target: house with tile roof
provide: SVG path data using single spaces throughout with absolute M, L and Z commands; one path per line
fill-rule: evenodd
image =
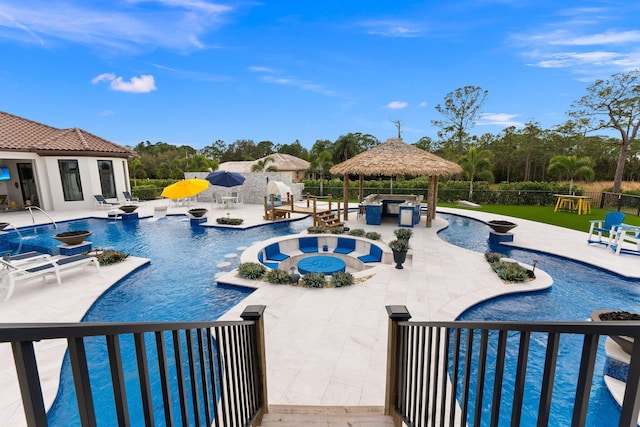
M 136 156 L 135 152 L 78 128 L 60 129 L 0 111 L 0 200 L 0 209 L 20 209 L 24 206 L 33 205 L 45 210 L 62 210 L 91 209 L 96 205 L 94 195 L 102 194 L 107 199 L 123 198 L 122 191 L 130 191 L 128 161 Z

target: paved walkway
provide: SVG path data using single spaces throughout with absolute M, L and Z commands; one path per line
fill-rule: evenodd
M 474 303 L 502 293 L 549 286 L 552 280 L 537 268 L 537 281 L 523 285 L 505 285 L 498 279 L 480 254 L 453 246 L 439 239 L 436 234 L 447 222 L 436 217 L 432 228 L 424 228 L 424 222 L 413 229 L 412 250 L 403 270 L 394 269 L 392 264 L 377 266 L 367 281 L 346 288 L 330 289 L 310 289 L 251 282 L 258 289 L 223 318 L 237 320 L 245 305 L 259 304 L 268 306 L 265 315 L 269 403 L 274 404 L 317 405 L 383 405 L 387 323 L 385 305 L 406 305 L 415 320 L 451 320 Z M 123 263 L 101 269 L 99 274 L 86 268 L 65 273 L 61 287 L 37 283 L 18 289 L 10 301 L 0 306 L 0 322 L 78 322 L 95 299 L 107 288 L 148 260 L 132 257 Z M 628 276 L 640 277 L 640 258 L 628 255 L 616 256 L 602 245 L 587 245 L 585 233 L 518 219 L 510 219 L 518 223 L 513 244 L 566 256 L 598 265 Z M 42 364 L 42 378 L 47 406 L 55 396 L 64 343 L 44 343 L 37 346 L 38 357 Z M 12 425 L 25 425 L 13 369 L 5 369 L 0 375 L 0 418 Z M 193 204 L 211 209 L 207 215 L 210 224 L 215 224 L 215 218 L 228 214 L 245 219 L 244 227 L 262 223 L 263 206 L 247 205 L 234 210 L 213 208 L 209 205 Z M 368 226 L 352 212 L 347 226 L 380 232 L 384 241 L 392 240 L 396 223 Z M 28 212 L 0 213 L 0 220 L 16 226 L 30 225 L 33 221 Z M 107 211 L 50 212 L 55 221 L 90 216 L 107 216 Z M 484 220 L 509 218 L 469 210 L 439 209 L 444 212 L 454 212 Z M 0 345 L 0 361 L 6 366 L 13 363 L 9 345 Z M 138 210 L 141 216 L 151 216 L 155 202 L 144 202 Z M 232 274 L 219 278 L 223 282 L 246 283 Z M 169 207 L 168 213 L 185 213 L 188 207 Z M 48 222 L 45 216 L 34 211 L 35 222 Z

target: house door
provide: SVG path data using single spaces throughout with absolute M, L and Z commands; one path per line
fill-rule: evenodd
M 30 163 L 17 163 L 17 167 L 21 190 L 24 205 L 32 204 L 39 207 L 39 199 L 33 172 L 33 165 Z

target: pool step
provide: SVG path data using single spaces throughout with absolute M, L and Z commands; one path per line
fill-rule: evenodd
M 303 406 L 269 405 L 269 413 L 264 415 L 261 427 L 287 426 L 324 427 L 394 427 L 392 417 L 383 415 L 383 407 L 371 406 Z

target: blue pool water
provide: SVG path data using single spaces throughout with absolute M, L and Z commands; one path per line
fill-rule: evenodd
M 55 253 L 59 243 L 52 238 L 54 234 L 65 231 L 87 229 L 94 232 L 90 239 L 94 247 L 118 249 L 132 255 L 151 259 L 151 264 L 135 272 L 104 293 L 85 315 L 82 321 L 93 322 L 126 321 L 209 321 L 217 319 L 252 292 L 248 288 L 221 286 L 216 283 L 217 263 L 227 260 L 223 256 L 228 253 L 239 253 L 238 247 L 245 246 L 276 236 L 301 232 L 312 224 L 307 220 L 273 224 L 245 230 L 222 229 L 206 227 L 191 227 L 188 219 L 182 216 L 170 216 L 158 221 L 124 221 L 89 219 L 60 223 L 57 230 L 50 225 L 19 230 L 22 238 L 10 230 L 9 241 L 0 245 L 0 250 L 38 250 Z M 114 418 L 113 402 L 101 396 L 110 393 L 107 359 L 104 347 L 89 340 L 87 347 L 92 386 L 96 393 L 96 413 L 99 425 L 106 426 L 112 425 Z M 58 396 L 48 415 L 50 426 L 78 425 L 74 390 L 67 356 L 65 356 Z M 134 354 L 132 341 L 123 340 L 121 344 L 123 354 Z M 141 408 L 130 406 L 133 424 L 142 419 Z M 136 392 L 137 376 L 130 378 L 132 397 Z M 132 364 L 126 372 L 138 372 Z M 105 384 L 109 385 L 103 394 L 99 392 Z M 239 263 L 239 257 L 235 257 L 235 264 Z
M 544 253 L 514 248 L 503 245 L 493 245 L 488 243 L 489 227 L 479 221 L 453 215 L 441 215 L 449 221 L 449 227 L 438 234 L 442 239 L 458 246 L 484 253 L 488 251 L 499 252 L 531 266 L 534 260 L 538 261 L 537 266 L 552 276 L 554 283 L 550 289 L 532 293 L 499 297 L 477 305 L 464 312 L 457 320 L 505 320 L 528 321 L 546 320 L 563 321 L 581 321 L 589 319 L 592 311 L 599 309 L 610 309 L 640 312 L 640 279 L 628 279 L 582 263 Z M 578 336 L 561 339 L 558 373 L 560 377 L 554 389 L 551 425 L 558 426 L 570 425 L 573 398 L 575 393 L 575 384 L 563 379 L 575 375 L 583 341 Z M 605 360 L 604 353 L 600 351 L 595 373 L 587 426 L 601 426 L 617 424 L 619 412 L 601 379 Z M 531 358 L 540 362 L 532 365 L 528 370 L 523 425 L 535 425 L 535 419 L 531 418 L 538 405 L 534 392 L 539 391 L 546 340 L 533 334 L 530 348 Z M 503 411 L 500 424 L 508 425 L 510 411 Z M 513 371 L 511 377 L 505 380 L 505 390 L 513 387 Z M 511 350 L 514 355 L 518 342 L 514 338 Z M 609 253 L 603 249 L 603 256 L 613 256 Z M 484 402 L 490 402 L 490 397 L 485 397 Z M 604 338 L 599 345 L 604 346 Z

